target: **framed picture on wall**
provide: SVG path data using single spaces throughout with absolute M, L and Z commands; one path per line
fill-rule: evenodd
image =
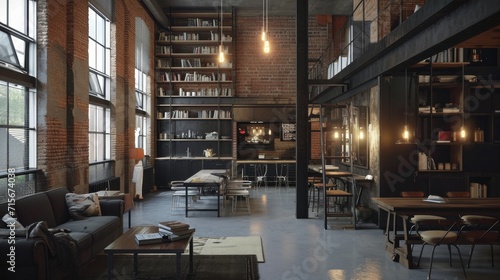
M 296 124 L 294 123 L 282 123 L 281 128 L 281 138 L 280 136 L 281 141 L 296 141 Z

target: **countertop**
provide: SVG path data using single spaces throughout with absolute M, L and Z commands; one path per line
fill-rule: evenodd
M 290 164 L 295 164 L 296 162 L 296 160 L 277 159 L 258 159 L 254 160 L 237 160 L 237 164 L 275 164 L 279 163 Z

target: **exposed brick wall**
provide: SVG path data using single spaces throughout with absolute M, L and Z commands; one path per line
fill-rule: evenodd
M 42 189 L 65 186 L 76 192 L 86 192 L 88 183 L 89 157 L 88 152 L 88 93 L 89 89 L 88 60 L 88 2 L 71 0 L 38 0 L 38 51 L 37 55 L 38 65 L 38 139 L 38 168 L 42 169 L 45 178 L 41 178 L 43 183 Z M 115 19 L 112 19 L 112 36 L 115 40 L 112 46 L 113 59 L 111 108 L 112 114 L 112 159 L 116 160 L 115 175 L 122 178 L 122 189 L 128 187 L 134 162 L 128 159 L 128 149 L 134 145 L 135 111 L 134 82 L 135 17 L 141 17 L 146 23 L 152 35 L 154 31 L 154 22 L 139 1 L 116 0 L 115 5 Z M 153 60 L 151 56 L 151 74 L 153 71 Z M 153 53 L 153 43 L 149 52 Z
M 260 38 L 262 29 L 261 18 L 257 16 L 238 16 L 236 20 L 237 36 L 236 65 L 236 93 L 238 97 L 258 97 L 274 99 L 278 103 L 295 103 L 296 93 L 296 19 L 292 16 L 269 17 L 269 38 L 271 46 L 271 51 L 268 55 L 263 53 L 263 44 Z M 310 17 L 309 22 L 309 58 L 318 58 L 325 49 L 328 43 L 328 31 L 326 26 L 318 26 L 316 17 Z

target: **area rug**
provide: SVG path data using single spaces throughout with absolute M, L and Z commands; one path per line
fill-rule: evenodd
M 256 255 L 258 262 L 264 262 L 264 256 L 261 236 L 243 236 L 241 237 L 195 237 L 193 241 L 193 250 L 195 255 Z
M 194 256 L 193 267 L 193 274 L 189 274 L 189 262 L 188 255 L 182 255 L 183 280 L 255 280 L 259 279 L 258 266 L 257 260 L 255 255 L 219 255 L 215 256 L 205 255 L 198 255 Z M 138 280 L 143 279 L 176 279 L 175 271 L 175 255 L 150 255 L 144 254 L 138 256 L 138 273 L 134 276 L 133 267 L 133 255 L 116 255 L 114 258 L 114 273 L 115 279 L 134 279 Z M 103 255 L 99 255 L 81 269 L 81 279 L 88 280 L 107 279 L 107 256 Z

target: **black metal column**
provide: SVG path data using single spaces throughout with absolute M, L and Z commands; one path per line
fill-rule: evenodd
M 308 168 L 307 149 L 308 141 L 307 137 L 308 121 L 307 117 L 308 105 L 308 18 L 308 0 L 297 0 L 296 19 L 296 36 L 297 46 L 296 59 L 297 63 L 296 72 L 297 70 L 296 85 L 297 90 L 296 97 L 296 120 L 297 128 L 296 155 L 296 170 L 297 174 L 296 183 L 296 218 L 308 218 L 307 175 Z

